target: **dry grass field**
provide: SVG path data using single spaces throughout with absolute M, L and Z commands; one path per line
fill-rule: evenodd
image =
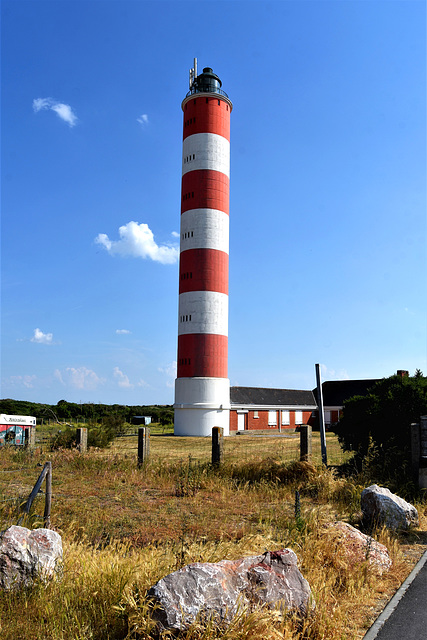
M 361 638 L 381 607 L 408 574 L 427 544 L 427 504 L 416 503 L 420 514 L 420 529 L 399 537 L 382 530 L 373 535 L 388 547 L 394 563 L 390 572 L 379 578 L 364 564 L 353 568 L 338 552 L 336 542 L 321 525 L 339 519 L 358 525 L 360 496 L 365 478 L 341 478 L 332 470 L 320 466 L 320 443 L 314 443 L 314 464 L 298 463 L 298 438 L 234 436 L 225 440 L 225 463 L 216 470 L 210 464 L 210 438 L 178 438 L 161 433 L 150 438 L 151 455 L 147 464 L 138 469 L 135 437 L 118 438 L 107 450 L 91 450 L 84 456 L 73 450 L 48 451 L 39 447 L 33 455 L 11 449 L 0 450 L 0 530 L 16 523 L 19 504 L 26 500 L 45 462 L 51 459 L 53 471 L 52 527 L 62 535 L 64 548 L 62 578 L 47 585 L 40 584 L 20 593 L 0 593 L 0 636 L 5 640 L 86 640 L 155 639 L 144 595 L 149 587 L 166 574 L 194 561 L 214 561 L 288 547 L 296 552 L 303 575 L 309 581 L 317 604 L 315 615 L 301 622 L 291 617 L 279 622 L 273 613 L 258 612 L 236 618 L 228 628 L 196 625 L 180 637 L 190 640 L 297 639 L 330 640 Z M 43 494 L 38 495 L 26 526 L 42 526 Z M 332 466 L 343 461 L 334 436 L 328 433 L 328 461 Z M 301 516 L 296 517 L 294 506 L 296 489 L 301 498 Z

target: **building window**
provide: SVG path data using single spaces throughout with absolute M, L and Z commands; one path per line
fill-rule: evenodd
M 284 425 L 290 425 L 290 412 L 287 410 L 282 410 L 281 413 L 281 424 Z
M 295 423 L 296 425 L 300 425 L 303 424 L 303 412 L 301 411 L 295 411 Z
M 258 410 L 255 411 L 254 409 L 253 417 L 254 419 L 258 419 L 259 418 L 259 414 Z
M 274 410 L 269 410 L 268 413 L 268 426 L 276 426 L 277 424 L 277 412 Z

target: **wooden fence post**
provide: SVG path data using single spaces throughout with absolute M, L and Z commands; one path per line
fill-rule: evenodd
M 87 428 L 77 428 L 76 433 L 77 448 L 79 449 L 80 453 L 86 453 L 87 451 Z
M 421 444 L 420 439 L 420 423 L 411 423 L 411 464 L 413 479 L 418 487 L 419 472 L 420 462 L 420 448 Z
M 418 485 L 420 489 L 427 489 L 427 416 L 425 415 L 420 417 L 420 453 L 419 464 Z
M 29 427 L 25 428 L 25 446 L 29 451 L 33 451 L 35 449 L 36 437 L 36 428 L 35 426 L 33 427 Z
M 150 440 L 149 442 L 150 434 L 150 429 L 141 426 L 138 430 L 138 466 L 143 465 L 147 460 L 149 456 L 149 448 Z
M 310 462 L 312 455 L 312 427 L 309 425 L 300 425 L 300 461 Z
M 224 452 L 224 429 L 220 427 L 212 427 L 212 465 L 219 466 L 223 462 Z

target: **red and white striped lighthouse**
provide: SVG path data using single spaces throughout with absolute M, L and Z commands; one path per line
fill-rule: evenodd
M 194 69 L 190 70 L 190 89 L 182 103 L 184 117 L 183 138 L 179 294 L 178 345 L 177 378 L 175 383 L 174 426 L 175 435 L 198 436 L 210 436 L 213 426 L 224 427 L 224 435 L 229 433 L 230 387 L 228 376 L 228 274 L 229 252 L 229 184 L 230 162 L 230 114 L 233 106 L 225 92 L 221 90 L 221 81 L 211 68 L 205 68 L 199 76 L 195 59 Z

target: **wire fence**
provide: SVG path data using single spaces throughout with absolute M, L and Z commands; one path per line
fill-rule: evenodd
M 251 462 L 271 459 L 285 463 L 289 463 L 299 460 L 301 454 L 300 434 L 248 434 L 224 438 L 224 462 Z M 190 456 L 193 461 L 210 462 L 212 453 L 212 442 L 210 438 L 162 436 L 152 434 L 150 438 L 150 459 L 158 458 L 178 461 L 187 460 Z M 137 457 L 138 453 L 138 434 L 124 436 L 117 439 L 101 455 L 108 457 L 116 456 Z M 326 442 L 328 466 L 338 466 L 347 462 L 351 457 L 351 453 L 343 451 L 336 435 L 331 433 L 326 433 Z M 312 447 L 311 462 L 316 465 L 322 463 L 320 433 L 312 433 Z
M 300 432 L 264 433 L 247 432 L 245 433 L 224 438 L 224 462 L 246 462 L 273 459 L 280 462 L 289 463 L 299 460 L 301 455 Z M 202 462 L 210 462 L 212 453 L 212 440 L 208 437 L 175 437 L 169 428 L 158 425 L 150 429 L 150 460 L 159 459 L 173 461 L 191 460 Z M 138 427 L 133 427 L 126 432 L 117 436 L 107 448 L 98 449 L 93 447 L 89 449 L 92 454 L 104 458 L 121 457 L 138 459 Z M 327 466 L 337 466 L 347 463 L 353 454 L 343 450 L 335 434 L 328 432 L 326 438 Z M 61 429 L 37 431 L 35 445 L 40 453 L 50 452 L 53 441 Z M 312 452 L 309 460 L 316 465 L 322 463 L 320 432 L 312 432 Z

